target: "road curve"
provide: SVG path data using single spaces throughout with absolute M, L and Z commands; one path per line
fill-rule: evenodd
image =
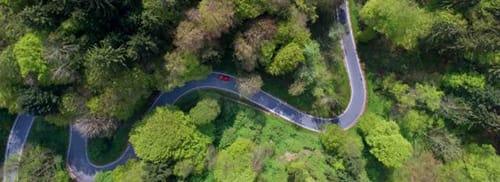
M 237 95 L 261 108 L 301 127 L 312 131 L 319 132 L 326 123 L 338 123 L 342 128 L 347 129 L 353 126 L 364 111 L 366 102 L 366 86 L 365 81 L 357 53 L 356 46 L 352 32 L 351 24 L 347 2 L 341 6 L 339 16 L 340 20 L 347 28 L 346 34 L 342 38 L 341 42 L 344 55 L 344 61 L 348 74 L 351 90 L 351 97 L 348 105 L 344 112 L 337 117 L 331 118 L 323 118 L 313 116 L 301 111 L 273 96 L 263 91 L 260 91 L 253 95 L 248 97 L 240 95 L 237 86 L 237 78 L 223 73 L 215 72 L 211 73 L 205 79 L 188 82 L 183 86 L 159 95 L 152 105 L 150 109 L 151 110 L 158 106 L 162 106 L 175 103 L 179 98 L 192 91 L 204 89 L 214 89 Z M 135 157 L 134 151 L 130 144 L 120 158 L 113 162 L 102 166 L 92 164 L 88 158 L 87 153 L 87 139 L 72 126 L 70 128 L 70 142 L 67 154 L 67 165 L 72 176 L 79 181 L 92 181 L 94 176 L 98 171 L 109 170 L 113 169 L 119 165 L 123 164 L 131 158 Z M 26 139 L 29 132 L 29 127 L 13 127 L 10 133 L 22 133 Z M 20 149 L 24 148 L 25 138 L 24 141 L 7 146 L 7 151 L 14 149 Z M 15 180 L 15 173 L 4 174 L 4 179 Z M 223 81 L 217 78 L 220 75 L 225 75 L 233 78 L 228 81 Z M 21 115 L 18 117 L 28 117 Z M 6 153 L 6 157 L 11 154 Z
M 10 160 L 9 162 L 17 163 L 20 162 L 20 156 L 21 156 L 31 128 L 35 119 L 34 115 L 26 114 L 21 114 L 17 116 L 17 117 L 12 127 L 9 135 L 4 158 L 4 163 L 7 163 L 8 160 Z M 16 181 L 17 173 L 17 165 L 13 165 L 8 167 L 4 165 L 3 172 L 3 181 L 5 182 Z

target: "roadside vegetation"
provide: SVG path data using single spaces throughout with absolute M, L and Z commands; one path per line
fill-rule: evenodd
M 26 146 L 21 157 L 18 175 L 19 181 L 67 181 L 70 179 L 68 171 L 66 169 L 66 158 L 67 148 L 69 144 L 69 128 L 62 126 L 57 126 L 46 121 L 41 118 L 37 118 L 34 122 L 27 140 Z
M 8 111 L 3 109 L 0 109 L 0 151 L 1 159 L 2 164 L 6 159 L 5 160 L 3 156 L 5 156 L 5 151 L 7 144 L 8 137 L 10 133 L 10 130 L 13 125 L 15 120 L 15 116 L 8 113 Z

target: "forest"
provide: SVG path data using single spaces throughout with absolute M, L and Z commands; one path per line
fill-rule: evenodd
M 500 33 L 500 0 L 0 0 L 0 151 L 5 152 L 8 137 L 17 113 L 31 113 L 37 116 L 19 164 L 3 158 L 4 165 L 18 165 L 18 181 L 71 181 L 66 155 L 71 125 L 88 138 L 88 157 L 94 164 L 103 165 L 116 160 L 130 143 L 138 157 L 112 170 L 98 172 L 93 179 L 98 182 L 139 181 L 392 181 L 498 181 L 500 177 Z M 365 112 L 353 128 L 345 130 L 334 124 L 326 125 L 320 133 L 308 131 L 274 115 L 262 111 L 240 97 L 214 90 L 199 90 L 185 96 L 175 104 L 148 111 L 150 105 L 159 93 L 171 91 L 193 80 L 203 79 L 215 70 L 237 76 L 240 94 L 250 96 L 260 90 L 266 91 L 300 110 L 315 116 L 332 117 L 340 115 L 348 105 L 351 92 L 341 42 L 342 35 L 354 34 L 367 85 L 368 99 Z M 347 2 L 353 32 L 349 32 L 339 18 L 339 7 Z

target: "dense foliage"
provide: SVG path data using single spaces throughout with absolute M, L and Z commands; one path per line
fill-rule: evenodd
M 499 162 L 500 49 L 499 22 L 500 2 L 496 0 L 348 0 L 353 32 L 346 31 L 342 15 L 338 16 L 341 0 L 103 0 L 77 1 L 45 0 L 0 0 L 0 107 L 11 113 L 29 112 L 46 118 L 45 127 L 35 125 L 34 145 L 27 150 L 19 174 L 21 181 L 63 181 L 68 179 L 62 157 L 68 142 L 48 143 L 69 138 L 57 130 L 72 124 L 87 137 L 106 137 L 111 140 L 118 139 L 126 144 L 128 131 L 138 158 L 112 171 L 100 172 L 95 181 L 498 181 L 500 172 L 497 167 Z M 345 33 L 353 34 L 357 41 L 357 48 L 368 85 L 368 103 L 366 111 L 355 127 L 345 131 L 335 125 L 327 125 L 321 134 L 308 133 L 271 116 L 224 99 L 232 95 L 207 94 L 185 102 L 177 108 L 173 106 L 162 107 L 144 114 L 149 98 L 157 91 L 169 91 L 190 81 L 203 78 L 214 69 L 236 75 L 241 96 L 249 97 L 262 89 L 311 114 L 328 117 L 340 114 L 348 104 L 350 90 L 345 68 L 341 40 Z M 2 125 L 2 135 L 8 126 Z M 145 115 L 141 122 L 132 123 Z
M 204 169 L 205 157 L 209 142 L 208 138 L 195 129 L 193 118 L 179 111 L 171 110 L 164 108 L 159 108 L 152 115 L 148 117 L 135 128 L 131 133 L 130 140 L 138 156 L 145 160 L 158 163 L 163 162 L 169 162 L 173 161 L 177 162 L 176 167 L 179 165 L 189 165 L 182 167 L 192 168 L 193 171 L 200 172 Z M 165 131 L 169 131 L 167 136 L 165 135 Z
M 35 180 L 44 181 L 69 181 L 69 174 L 64 169 L 64 164 L 62 156 L 56 155 L 51 151 L 47 149 L 37 146 L 38 147 L 32 147 L 28 149 L 22 158 L 20 165 L 19 176 L 19 181 L 24 181 L 26 182 Z

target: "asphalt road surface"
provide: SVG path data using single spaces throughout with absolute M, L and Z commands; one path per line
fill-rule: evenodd
M 238 95 L 266 111 L 280 117 L 301 127 L 309 130 L 319 132 L 324 125 L 330 123 L 336 123 L 343 128 L 347 129 L 353 126 L 364 111 L 367 97 L 365 81 L 357 53 L 356 46 L 352 32 L 350 17 L 347 9 L 348 5 L 344 3 L 341 7 L 339 15 L 340 22 L 345 25 L 347 31 L 341 41 L 344 54 L 344 62 L 347 69 L 351 90 L 351 97 L 348 106 L 344 112 L 337 117 L 331 118 L 322 118 L 313 116 L 299 110 L 263 91 L 260 91 L 249 97 L 241 96 L 237 88 L 237 78 L 223 73 L 215 72 L 212 73 L 202 80 L 192 81 L 187 83 L 183 86 L 159 95 L 152 105 L 150 109 L 151 110 L 158 106 L 173 104 L 184 95 L 193 91 L 203 89 L 214 89 Z M 92 164 L 88 158 L 87 153 L 87 139 L 75 129 L 71 125 L 70 132 L 70 142 L 67 155 L 67 165 L 72 176 L 79 181 L 92 181 L 94 176 L 98 171 L 109 170 L 113 169 L 119 165 L 126 163 L 129 159 L 135 157 L 134 151 L 130 144 L 120 158 L 113 162 L 106 165 L 100 166 Z M 20 156 L 35 117 L 28 114 L 20 114 L 16 120 L 9 137 L 5 158 L 9 158 L 13 156 Z M 4 181 L 15 181 L 17 173 L 15 169 L 11 170 L 4 170 Z M 225 81 L 218 78 L 221 74 L 231 78 Z

